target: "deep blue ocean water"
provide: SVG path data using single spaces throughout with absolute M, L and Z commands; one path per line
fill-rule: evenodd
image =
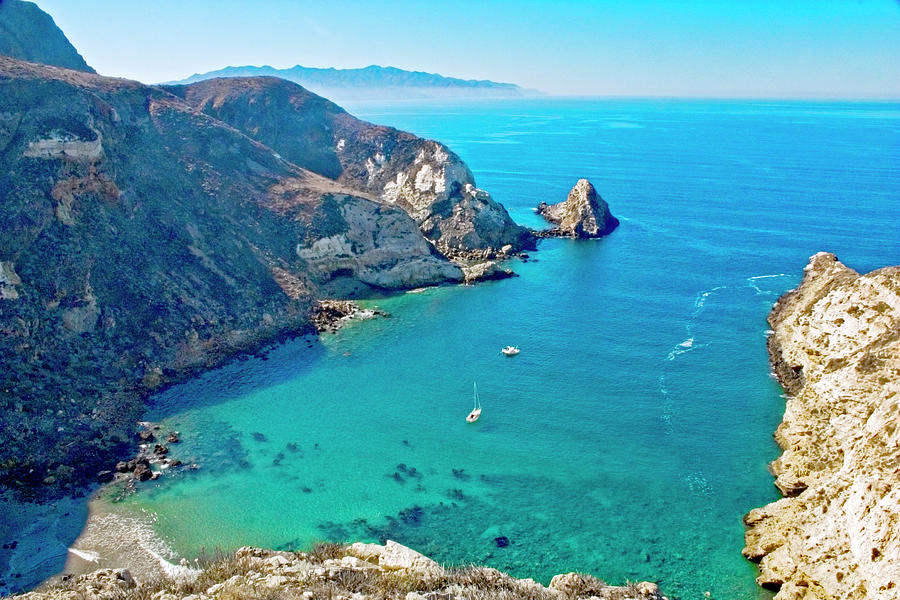
M 771 436 L 784 410 L 780 388 L 770 376 L 765 348 L 766 314 L 777 296 L 798 284 L 808 256 L 826 249 L 860 272 L 900 262 L 900 110 L 897 104 L 705 101 L 543 99 L 522 101 L 433 103 L 351 106 L 354 115 L 443 141 L 469 164 L 478 182 L 523 225 L 543 226 L 532 210 L 539 202 L 560 202 L 578 178 L 588 177 L 623 223 L 610 237 L 599 241 L 544 240 L 528 262 L 511 263 L 519 278 L 473 286 L 451 286 L 369 302 L 393 316 L 354 323 L 337 333 L 287 343 L 260 359 L 237 362 L 159 395 L 149 415 L 182 432 L 178 457 L 200 463 L 200 469 L 167 475 L 121 504 L 154 515 L 157 533 L 180 555 L 247 544 L 301 549 L 318 540 L 399 540 L 445 563 L 480 563 L 543 581 L 566 570 L 588 571 L 614 584 L 650 578 L 673 598 L 757 599 L 770 597 L 754 585 L 755 567 L 742 558 L 744 512 L 779 498 L 765 465 L 779 454 Z M 479 423 L 467 425 L 475 381 L 485 410 Z M 506 344 L 519 345 L 522 354 L 508 359 L 498 352 Z

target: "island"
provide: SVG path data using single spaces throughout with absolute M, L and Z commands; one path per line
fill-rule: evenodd
M 188 84 L 210 79 L 228 77 L 254 77 L 265 76 L 276 77 L 296 83 L 313 92 L 339 102 L 349 102 L 361 100 L 400 100 L 438 98 L 479 98 L 504 99 L 541 96 L 541 92 L 523 88 L 515 84 L 481 80 L 462 79 L 418 71 L 410 71 L 389 66 L 372 65 L 362 68 L 347 69 L 306 67 L 299 65 L 287 68 L 277 68 L 266 66 L 230 66 L 210 72 L 195 74 L 182 80 L 169 82 L 171 84 Z
M 552 205 L 542 202 L 535 210 L 556 228 L 536 232 L 543 237 L 599 238 L 608 235 L 619 225 L 619 221 L 610 212 L 608 205 L 602 198 L 588 179 L 579 179 L 568 195 L 565 201 Z

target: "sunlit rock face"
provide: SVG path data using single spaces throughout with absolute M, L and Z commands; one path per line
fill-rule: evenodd
M 746 557 L 760 562 L 759 584 L 778 590 L 777 600 L 900 598 L 896 573 L 900 572 L 900 393 L 900 267 L 887 267 L 862 276 L 843 265 L 833 254 L 819 253 L 811 258 L 800 286 L 779 299 L 768 318 L 773 330 L 768 343 L 774 371 L 789 394 L 782 423 L 775 436 L 784 453 L 770 465 L 785 498 L 746 514 Z
M 601 237 L 609 234 L 619 225 L 619 221 L 611 214 L 608 205 L 599 195 L 588 179 L 580 179 L 569 193 L 566 200 L 557 204 L 549 205 L 543 202 L 537 207 L 537 212 L 543 216 L 546 220 L 556 225 L 555 229 L 550 231 L 554 235 L 579 238 L 592 238 Z

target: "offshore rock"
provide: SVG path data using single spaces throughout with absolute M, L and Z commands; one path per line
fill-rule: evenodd
M 537 207 L 537 212 L 550 222 L 556 224 L 556 228 L 542 234 L 556 236 L 582 238 L 595 238 L 604 236 L 610 233 L 619 225 L 619 221 L 610 212 L 607 203 L 599 196 L 591 183 L 586 179 L 580 179 L 570 191 L 566 200 L 558 204 L 550 205 L 543 202 Z
M 883 598 L 900 598 L 897 575 L 900 571 L 900 379 L 900 267 L 887 267 L 862 276 L 843 265 L 833 254 L 819 253 L 811 258 L 799 287 L 779 298 L 768 318 L 773 331 L 768 344 L 774 371 L 789 395 L 782 421 L 774 436 L 784 452 L 770 467 L 785 498 L 747 513 L 744 556 L 760 563 L 759 585 L 779 590 L 777 600 L 805 600 Z

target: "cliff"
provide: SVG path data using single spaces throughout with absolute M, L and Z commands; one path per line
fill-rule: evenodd
M 42 11 L 33 3 L 20 0 L 2 0 L 0 4 L 0 54 L 27 61 L 52 65 L 94 73 L 93 69 L 88 65 L 48 14 Z
M 22 491 L 75 489 L 112 464 L 128 446 L 146 394 L 203 369 L 308 328 L 310 308 L 318 298 L 343 297 L 464 280 L 463 268 L 446 257 L 475 251 L 488 258 L 497 244 L 525 245 L 533 238 L 510 220 L 504 209 L 475 187 L 467 167 L 440 144 L 356 120 L 328 102 L 292 84 L 270 80 L 222 80 L 214 84 L 226 101 L 204 107 L 279 147 L 277 151 L 166 90 L 130 81 L 0 57 L 0 347 L 5 367 L 0 374 L 0 407 L 5 421 L 0 436 L 0 483 Z M 265 105 L 255 91 L 273 85 L 290 86 L 287 105 Z M 260 125 L 268 120 L 291 125 L 282 140 Z M 394 189 L 397 195 L 385 198 L 384 188 Z
M 550 222 L 556 225 L 557 228 L 541 233 L 547 235 L 581 238 L 595 238 L 604 236 L 610 233 L 619 225 L 619 221 L 610 213 L 608 205 L 597 193 L 593 185 L 586 179 L 580 179 L 570 191 L 565 201 L 550 206 L 543 201 L 537 208 L 537 212 Z
M 388 127 L 374 125 L 357 119 L 333 103 L 285 80 L 267 78 L 214 79 L 186 86 L 170 86 L 166 88 L 199 110 L 230 125 L 276 151 L 287 160 L 405 211 L 415 220 L 424 235 L 448 256 L 454 257 L 472 250 L 498 250 L 508 244 L 515 250 L 534 247 L 534 241 L 529 231 L 513 222 L 504 208 L 476 186 L 471 172 L 459 157 L 442 144 Z
M 746 557 L 760 563 L 759 584 L 779 591 L 777 600 L 900 598 L 897 576 L 900 571 L 900 406 L 900 267 L 887 267 L 863 276 L 841 264 L 833 254 L 821 253 L 812 257 L 799 287 L 781 297 L 768 316 L 773 331 L 768 342 L 773 368 L 788 395 L 784 417 L 775 434 L 783 453 L 770 467 L 785 498 L 746 514 Z
M 106 569 L 68 579 L 48 588 L 18 596 L 21 600 L 134 599 L 176 600 L 189 597 L 196 600 L 277 598 L 286 599 L 355 599 L 436 600 L 440 598 L 470 598 L 485 599 L 528 598 L 536 600 L 665 600 L 654 583 L 642 582 L 621 587 L 611 586 L 589 575 L 570 573 L 555 576 L 548 588 L 530 579 L 515 579 L 495 569 L 482 567 L 446 568 L 413 550 L 388 540 L 386 545 L 356 543 L 349 546 L 321 545 L 309 553 L 279 552 L 248 547 L 241 548 L 233 555 L 206 562 L 201 569 L 169 565 L 169 577 L 139 577 L 124 569 Z

